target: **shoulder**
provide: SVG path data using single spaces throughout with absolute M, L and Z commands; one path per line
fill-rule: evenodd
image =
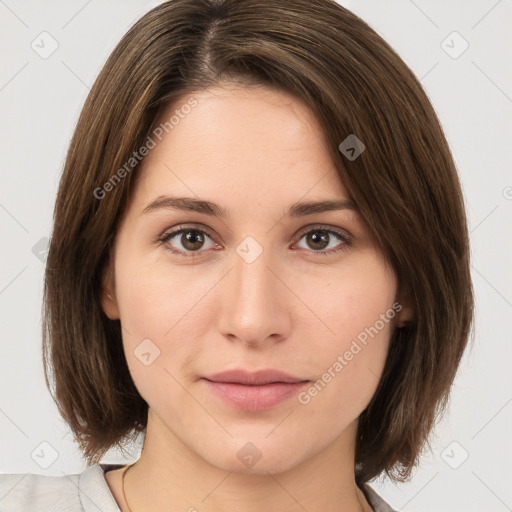
M 43 511 L 57 510 L 82 511 L 78 494 L 78 475 L 67 475 L 60 477 L 31 474 L 5 474 L 0 476 L 0 512 L 24 511 L 29 512 L 39 510 Z
M 368 501 L 374 510 L 376 512 L 396 512 L 371 486 L 367 484 L 363 484 L 362 489 Z
M 106 482 L 104 473 L 105 469 L 112 469 L 118 466 L 103 464 L 96 464 L 85 469 L 82 473 L 59 476 L 50 476 L 34 474 L 0 474 L 0 512 L 56 512 L 65 510 L 67 512 L 85 512 L 101 510 L 105 512 L 121 512 Z

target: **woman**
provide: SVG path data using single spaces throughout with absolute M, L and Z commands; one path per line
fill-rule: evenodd
M 55 207 L 54 228 L 46 266 L 44 352 L 46 379 L 63 417 L 70 426 L 90 466 L 81 474 L 61 477 L 2 475 L 1 480 L 4 510 L 143 511 L 298 510 L 393 511 L 368 483 L 383 472 L 399 482 L 409 478 L 446 399 L 468 339 L 473 309 L 467 228 L 463 201 L 455 166 L 439 122 L 420 84 L 396 53 L 364 22 L 333 1 L 171 0 L 151 10 L 128 31 L 111 55 L 88 96 L 69 149 Z M 140 432 L 145 434 L 141 457 L 128 466 L 101 464 L 102 454 Z

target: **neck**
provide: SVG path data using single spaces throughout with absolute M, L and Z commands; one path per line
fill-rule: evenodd
M 150 414 L 144 444 L 140 458 L 127 474 L 125 480 L 125 496 L 131 512 L 138 512 L 172 510 L 228 512 L 234 510 L 238 512 L 258 512 L 264 509 L 297 512 L 320 510 L 330 510 L 338 512 L 355 512 L 370 510 L 363 495 L 355 484 L 353 449 L 357 424 L 351 425 L 336 439 L 321 452 L 284 471 L 273 472 L 271 467 L 258 464 L 247 474 L 218 468 L 210 464 L 182 443 L 166 429 L 167 436 L 155 435 L 157 431 L 162 432 L 158 418 Z

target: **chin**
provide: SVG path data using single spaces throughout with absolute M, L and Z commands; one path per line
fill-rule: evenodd
M 275 443 L 265 440 L 263 436 L 260 440 L 250 441 L 250 435 L 243 440 L 237 439 L 230 447 L 223 447 L 219 446 L 219 450 L 214 452 L 210 451 L 202 457 L 210 464 L 224 471 L 247 475 L 262 475 L 283 473 L 293 468 L 307 458 L 307 454 L 304 451 L 304 446 L 286 446 L 281 442 L 276 439 Z

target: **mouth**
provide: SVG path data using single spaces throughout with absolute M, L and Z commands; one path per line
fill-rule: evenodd
M 235 369 L 207 376 L 202 378 L 211 392 L 232 406 L 242 410 L 251 411 L 260 411 L 272 408 L 290 398 L 309 382 L 309 380 L 294 376 L 278 370 L 263 370 L 256 372 L 249 372 L 243 369 Z

